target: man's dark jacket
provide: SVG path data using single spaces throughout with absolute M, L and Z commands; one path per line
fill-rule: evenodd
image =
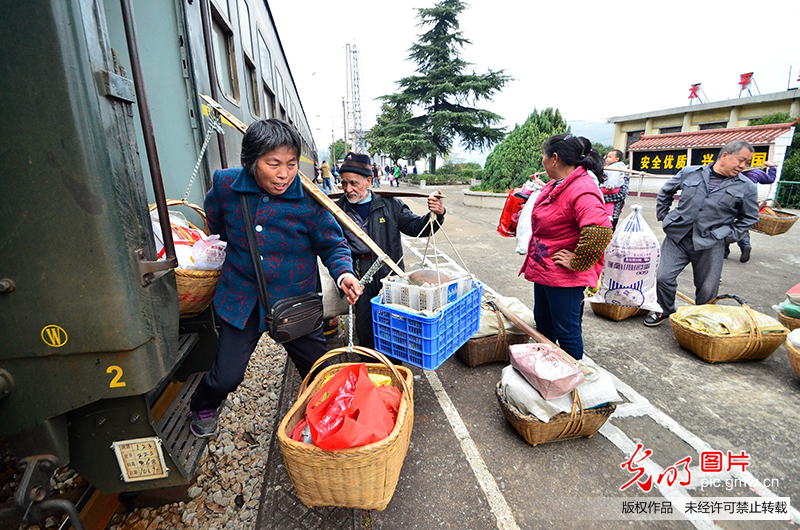
M 337 205 L 358 225 L 363 229 L 378 246 L 386 252 L 389 257 L 405 270 L 401 258 L 404 253 L 401 241 L 401 233 L 415 238 L 424 229 L 422 236 L 427 236 L 431 234 L 430 226 L 426 227 L 430 219 L 429 215 L 419 216 L 413 213 L 409 207 L 399 199 L 380 196 L 372 192 L 372 199 L 368 218 L 368 222 L 363 221 L 358 215 L 344 196 L 337 201 Z M 378 256 L 371 252 L 366 245 L 347 229 L 343 228 L 345 236 L 353 255 L 354 266 L 361 276 L 368 270 L 369 266 Z M 388 276 L 392 269 L 385 265 L 374 275 L 372 284 L 377 288 L 372 296 L 376 294 L 380 287 L 380 279 Z M 444 215 L 437 215 L 438 223 L 434 223 L 434 231 L 438 230 L 440 224 L 444 222 Z M 368 261 L 357 258 L 371 253 L 372 259 Z

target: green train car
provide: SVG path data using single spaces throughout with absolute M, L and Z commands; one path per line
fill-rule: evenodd
M 185 197 L 209 127 L 208 110 L 199 95 L 209 95 L 244 123 L 275 116 L 295 125 L 304 140 L 301 171 L 312 175 L 316 149 L 268 4 L 262 0 L 8 0 L 0 8 L 0 278 L 0 433 L 27 471 L 22 485 L 26 494 L 44 487 L 55 468 L 68 464 L 103 492 L 122 492 L 187 483 L 193 475 L 204 444 L 191 435 L 186 424 L 187 398 L 216 352 L 215 318 L 211 308 L 192 318 L 180 318 L 174 269 L 157 259 L 148 205 Z M 241 133 L 223 122 L 222 133 L 213 131 L 187 200 L 201 206 L 214 168 L 239 166 Z M 187 209 L 188 220 L 202 227 L 201 218 Z

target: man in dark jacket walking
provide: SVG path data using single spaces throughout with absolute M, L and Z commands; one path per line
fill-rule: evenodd
M 341 183 L 344 194 L 336 203 L 382 250 L 404 270 L 401 233 L 415 238 L 421 231 L 423 236 L 431 235 L 428 215 L 420 216 L 413 213 L 407 205 L 397 198 L 383 197 L 371 191 L 372 169 L 369 157 L 364 154 L 348 153 L 340 169 Z M 372 281 L 364 286 L 364 292 L 355 306 L 356 318 L 355 326 L 361 346 L 374 349 L 374 340 L 370 299 L 379 293 L 381 286 L 380 280 L 390 274 L 389 266 L 383 265 L 373 277 Z M 348 230 L 343 230 L 351 251 L 356 274 L 361 277 L 367 272 L 377 258 L 364 243 Z M 434 223 L 434 233 L 444 221 L 445 209 L 440 197 L 428 197 L 428 209 L 436 214 L 438 223 Z

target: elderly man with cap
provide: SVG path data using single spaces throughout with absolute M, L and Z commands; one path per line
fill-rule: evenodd
M 401 233 L 414 237 L 422 232 L 423 236 L 431 235 L 431 228 L 427 226 L 430 217 L 415 215 L 407 205 L 397 198 L 384 197 L 370 191 L 373 174 L 370 159 L 366 154 L 351 153 L 347 154 L 340 168 L 340 178 L 344 196 L 337 201 L 338 206 L 394 261 L 403 269 L 402 254 Z M 385 265 L 377 271 L 370 283 L 364 286 L 364 292 L 356 304 L 356 329 L 361 346 L 374 349 L 374 340 L 370 299 L 379 293 L 381 286 L 380 280 L 390 273 L 389 267 Z M 377 258 L 364 243 L 345 228 L 344 233 L 351 250 L 355 271 L 359 277 L 363 276 Z M 436 214 L 438 223 L 434 223 L 434 232 L 444 221 L 445 208 L 440 198 L 428 197 L 428 209 Z

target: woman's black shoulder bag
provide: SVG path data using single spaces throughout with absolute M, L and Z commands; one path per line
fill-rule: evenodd
M 275 305 L 271 304 L 264 275 L 262 263 L 258 248 L 249 201 L 247 194 L 240 194 L 240 198 L 246 230 L 248 243 L 256 275 L 262 302 L 266 308 L 268 333 L 277 343 L 284 343 L 306 335 L 320 328 L 323 324 L 323 306 L 321 293 L 314 292 L 279 300 Z

